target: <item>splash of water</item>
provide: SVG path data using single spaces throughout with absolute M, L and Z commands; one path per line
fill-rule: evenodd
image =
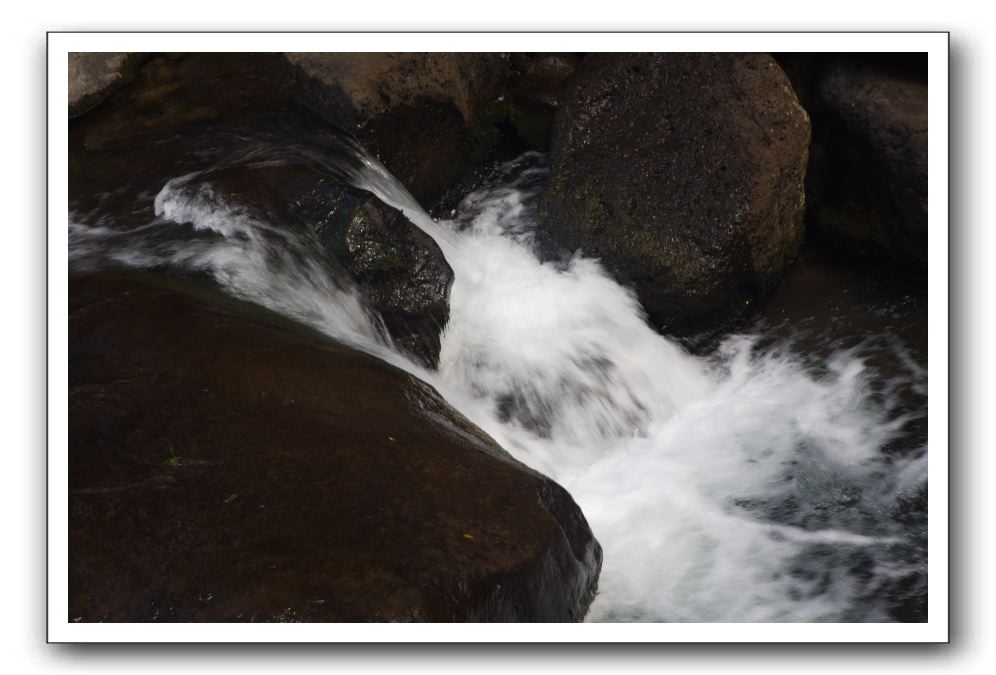
M 206 273 L 231 295 L 260 305 L 311 326 L 331 336 L 385 357 L 394 358 L 393 344 L 379 317 L 365 307 L 357 290 L 349 280 L 333 273 L 322 256 L 320 246 L 308 231 L 298 231 L 283 224 L 272 224 L 236 204 L 231 204 L 207 182 L 198 181 L 199 173 L 170 179 L 154 199 L 153 208 L 156 219 L 144 226 L 121 231 L 107 225 L 85 226 L 70 216 L 69 239 L 70 263 L 79 270 L 95 269 L 110 265 L 141 269 L 177 269 L 189 273 Z
M 473 418 L 517 458 L 559 480 L 579 502 L 606 554 L 598 595 L 589 615 L 590 620 L 679 621 L 801 621 L 888 620 L 881 591 L 917 566 L 895 561 L 908 535 L 889 516 L 890 505 L 922 486 L 926 473 L 926 452 L 894 458 L 880 450 L 902 435 L 910 416 L 896 412 L 896 403 L 880 396 L 859 348 L 834 352 L 816 374 L 785 345 L 759 350 L 757 336 L 732 336 L 710 360 L 696 359 L 650 328 L 634 295 L 611 279 L 597 261 L 576 255 L 564 265 L 539 260 L 534 239 L 541 156 L 522 157 L 513 179 L 467 196 L 453 221 L 436 223 L 378 166 L 371 164 L 366 186 L 429 233 L 439 232 L 456 275 L 450 298 L 451 317 L 443 333 L 438 377 L 456 408 L 483 403 L 490 414 Z M 907 377 L 920 382 L 926 373 L 912 366 Z
M 382 166 L 359 149 L 351 180 L 397 208 L 437 241 L 454 271 L 449 322 L 442 334 L 439 371 L 427 371 L 393 350 L 384 330 L 349 283 L 333 276 L 312 238 L 248 214 L 190 176 L 169 181 L 155 199 L 156 221 L 128 234 L 71 223 L 71 258 L 80 266 L 102 255 L 133 267 L 169 266 L 209 273 L 228 292 L 295 318 L 406 369 L 435 386 L 445 398 L 516 457 L 564 484 L 579 503 L 604 551 L 603 573 L 589 620 L 672 621 L 809 621 L 888 620 L 884 589 L 922 568 L 907 531 L 891 515 L 896 503 L 915 494 L 926 482 L 926 452 L 887 454 L 882 448 L 902 437 L 908 422 L 857 348 L 835 352 L 815 369 L 783 344 L 761 348 L 758 336 L 731 336 L 711 358 L 695 358 L 650 328 L 633 293 L 615 282 L 597 261 L 577 254 L 564 262 L 540 260 L 534 240 L 535 202 L 546 171 L 538 154 L 520 158 L 510 178 L 467 196 L 452 220 L 435 222 Z M 926 375 L 911 364 L 906 378 L 921 387 Z M 189 229 L 184 239 L 162 236 L 183 226 Z

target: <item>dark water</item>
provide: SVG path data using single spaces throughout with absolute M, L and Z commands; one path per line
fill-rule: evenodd
M 927 307 L 925 279 L 880 262 L 843 260 L 812 245 L 805 249 L 773 296 L 764 305 L 756 327 L 773 345 L 781 344 L 803 356 L 815 373 L 820 371 L 820 360 L 842 350 L 860 355 L 873 376 L 869 384 L 871 401 L 889 411 L 894 420 L 903 420 L 896 436 L 879 448 L 885 462 L 927 457 Z M 892 545 L 889 553 L 910 570 L 881 588 L 870 583 L 868 603 L 882 600 L 889 606 L 889 618 L 901 621 L 925 621 L 927 612 L 926 576 L 927 562 L 927 482 L 925 476 L 915 487 L 876 512 L 862 508 L 849 513 L 847 496 L 833 504 L 809 504 L 798 498 L 772 508 L 772 516 L 800 523 L 806 527 L 816 527 L 846 512 L 856 528 L 872 530 L 879 519 L 888 517 L 904 534 L 903 540 Z M 872 578 L 873 561 L 855 553 L 837 562 L 858 577 Z M 813 549 L 812 555 L 834 557 L 832 550 Z M 883 468 L 881 480 L 888 480 L 888 471 Z

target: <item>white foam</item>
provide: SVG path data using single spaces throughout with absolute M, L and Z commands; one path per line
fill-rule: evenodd
M 189 176 L 169 182 L 155 199 L 155 211 L 177 228 L 181 222 L 213 237 L 163 244 L 143 230 L 125 237 L 108 229 L 71 225 L 81 260 L 92 253 L 94 240 L 116 240 L 110 255 L 119 262 L 144 268 L 164 264 L 206 271 L 233 294 L 293 317 L 399 365 L 434 385 L 449 402 L 495 438 L 518 459 L 560 481 L 579 503 L 604 550 L 604 568 L 589 620 L 688 621 L 802 621 L 887 619 L 880 601 L 870 599 L 875 585 L 911 569 L 885 554 L 901 534 L 886 512 L 896 496 L 917 489 L 926 476 L 926 453 L 914 459 L 889 458 L 881 448 L 901 434 L 908 418 L 893 413 L 890 395 L 878 396 L 859 350 L 837 352 L 814 370 L 785 347 L 758 349 L 756 337 L 731 336 L 712 359 L 695 358 L 648 327 L 634 294 L 611 279 L 597 261 L 577 255 L 564 265 L 540 261 L 533 248 L 534 197 L 529 189 L 506 185 L 468 195 L 455 221 L 434 222 L 376 161 L 366 156 L 355 182 L 401 210 L 439 243 L 455 273 L 438 372 L 429 372 L 397 354 L 349 284 L 335 278 L 311 248 L 318 243 L 253 218 Z M 851 574 L 841 561 L 858 554 L 869 561 L 867 575 Z M 927 374 L 911 366 L 910 383 L 920 387 Z
M 125 231 L 106 227 L 86 227 L 72 221 L 70 225 L 70 259 L 85 267 L 93 256 L 124 266 L 143 269 L 163 267 L 189 272 L 210 274 L 219 285 L 236 297 L 259 304 L 338 338 L 385 356 L 391 353 L 391 342 L 378 317 L 366 308 L 349 279 L 337 278 L 322 260 L 316 242 L 305 233 L 259 220 L 237 205 L 227 203 L 208 183 L 197 181 L 197 173 L 170 180 L 154 198 L 154 214 L 159 218 L 145 226 Z M 183 236 L 177 228 L 190 227 L 202 236 Z
M 524 206 L 524 191 L 505 186 L 468 196 L 460 210 L 473 212 L 472 220 L 434 223 L 416 204 L 381 180 L 375 184 L 378 194 L 428 231 L 449 230 L 447 257 L 457 274 L 450 297 L 451 318 L 443 333 L 437 387 L 516 457 L 561 482 L 579 503 L 605 552 L 599 593 L 588 620 L 691 621 L 851 621 L 857 610 L 862 620 L 885 620 L 884 609 L 866 597 L 874 585 L 848 573 L 845 564 L 820 562 L 821 546 L 832 546 L 845 557 L 858 550 L 872 557 L 897 541 L 897 532 L 882 512 L 918 460 L 889 460 L 880 451 L 908 422 L 876 400 L 870 374 L 857 350 L 834 352 L 816 375 L 787 349 L 758 350 L 753 336 L 728 338 L 712 362 L 696 359 L 648 327 L 635 296 L 608 277 L 597 261 L 575 256 L 566 267 L 539 261 L 532 247 L 533 211 Z M 780 502 L 814 516 L 836 507 L 846 512 L 823 523 L 795 518 L 781 524 L 775 520 Z M 884 560 L 874 568 L 879 581 L 910 570 Z M 878 508 L 878 527 L 847 514 Z M 509 415 L 509 398 L 523 410 Z

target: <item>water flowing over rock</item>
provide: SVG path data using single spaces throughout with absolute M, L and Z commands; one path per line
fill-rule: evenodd
M 512 459 L 490 438 L 447 405 L 432 388 L 401 371 L 269 313 L 198 290 L 116 274 L 74 278 L 70 286 L 69 461 L 70 619 L 89 621 L 578 621 L 593 596 L 602 554 L 577 506 L 563 488 Z
M 773 293 L 734 329 L 690 336 L 696 356 L 664 334 L 722 322 L 766 290 L 797 243 L 808 123 L 777 67 L 760 55 L 477 55 L 507 65 L 513 82 L 490 104 L 459 87 L 474 80 L 450 68 L 470 57 L 370 55 L 323 83 L 279 54 L 169 54 L 150 57 L 129 82 L 69 125 L 70 619 L 84 621 L 578 620 L 655 622 L 924 621 L 927 617 L 927 307 L 922 278 L 837 256 L 812 238 Z M 484 123 L 492 157 L 427 211 L 356 137 L 377 132 L 371 143 L 410 142 L 407 153 L 437 149 L 438 115 L 459 117 L 460 135 Z M 542 151 L 490 162 L 528 136 L 518 112 L 528 108 L 558 117 L 553 172 Z M 574 256 L 570 237 L 584 235 L 588 248 Z M 648 326 L 640 298 L 657 324 Z
M 912 269 L 927 270 L 927 101 L 926 56 L 921 54 L 900 55 L 784 55 L 780 57 L 813 121 L 813 140 L 810 165 L 807 175 L 807 221 L 815 234 L 849 252 L 892 259 Z
M 434 367 L 438 362 L 441 332 L 449 318 L 448 295 L 453 279 L 453 272 L 436 242 L 397 210 L 385 204 L 368 191 L 345 184 L 342 178 L 320 173 L 294 160 L 291 150 L 291 159 L 265 161 L 204 172 L 195 178 L 200 184 L 209 186 L 216 199 L 232 203 L 257 214 L 257 222 L 283 223 L 288 232 L 303 224 L 305 232 L 314 234 L 327 256 L 326 262 L 333 277 L 354 285 L 365 307 L 375 312 L 395 345 L 424 365 Z M 331 152 L 327 157 L 330 162 L 343 158 Z M 279 150 L 288 154 L 287 145 Z M 332 166 L 330 170 L 346 170 Z
M 135 82 L 115 93 L 102 106 L 70 124 L 71 208 L 93 222 L 103 219 L 122 230 L 147 226 L 154 216 L 151 197 L 163 188 L 165 166 L 172 177 L 197 176 L 189 180 L 245 209 L 266 214 L 266 220 L 289 232 L 301 224 L 322 238 L 339 276 L 353 281 L 369 308 L 377 312 L 395 343 L 427 365 L 435 365 L 439 351 L 439 332 L 448 320 L 447 294 L 453 277 L 442 253 L 431 238 L 369 193 L 349 186 L 345 179 L 352 156 L 351 138 L 312 112 L 292 105 L 295 95 L 292 67 L 277 54 L 241 60 L 224 54 L 208 60 L 188 56 L 153 58 L 143 66 Z M 216 93 L 218 82 L 235 78 L 243 84 L 238 92 Z M 229 120 L 224 132 L 218 130 L 218 118 Z
M 682 334 L 731 318 L 753 300 L 771 289 L 797 251 L 803 236 L 804 180 L 810 124 L 781 69 L 769 56 L 757 54 L 594 54 L 587 56 L 571 80 L 557 113 L 551 156 L 552 178 L 540 208 L 543 231 L 566 249 L 599 258 L 621 280 L 634 286 L 653 323 L 671 333 Z
M 340 186 L 329 180 L 316 182 L 312 190 L 299 195 L 291 202 L 293 213 L 313 227 L 325 249 L 341 262 L 358 287 L 367 305 L 378 313 L 396 344 L 428 366 L 435 367 L 438 361 L 440 346 L 440 333 L 449 318 L 448 293 L 453 280 L 453 272 L 436 243 L 398 210 L 388 206 L 366 191 Z

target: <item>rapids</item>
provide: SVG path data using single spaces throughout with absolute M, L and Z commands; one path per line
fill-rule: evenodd
M 278 312 L 405 369 L 434 386 L 454 406 L 493 437 L 516 458 L 564 484 L 581 507 L 604 550 L 604 566 L 589 621 L 863 621 L 920 620 L 926 580 L 926 366 L 888 329 L 847 341 L 828 336 L 814 350 L 796 327 L 766 323 L 724 337 L 705 354 L 695 354 L 649 327 L 634 294 L 583 252 L 545 253 L 536 236 L 536 203 L 547 175 L 544 156 L 531 152 L 503 166 L 444 219 L 433 219 L 375 159 L 354 146 L 348 179 L 399 209 L 439 244 L 455 274 L 438 370 L 427 370 L 398 350 L 348 280 L 337 278 L 309 234 L 266 221 L 219 196 L 205 173 L 168 176 L 149 204 L 149 225 L 126 232 L 87 214 L 70 213 L 70 263 L 78 270 L 111 265 L 207 275 L 228 293 Z

